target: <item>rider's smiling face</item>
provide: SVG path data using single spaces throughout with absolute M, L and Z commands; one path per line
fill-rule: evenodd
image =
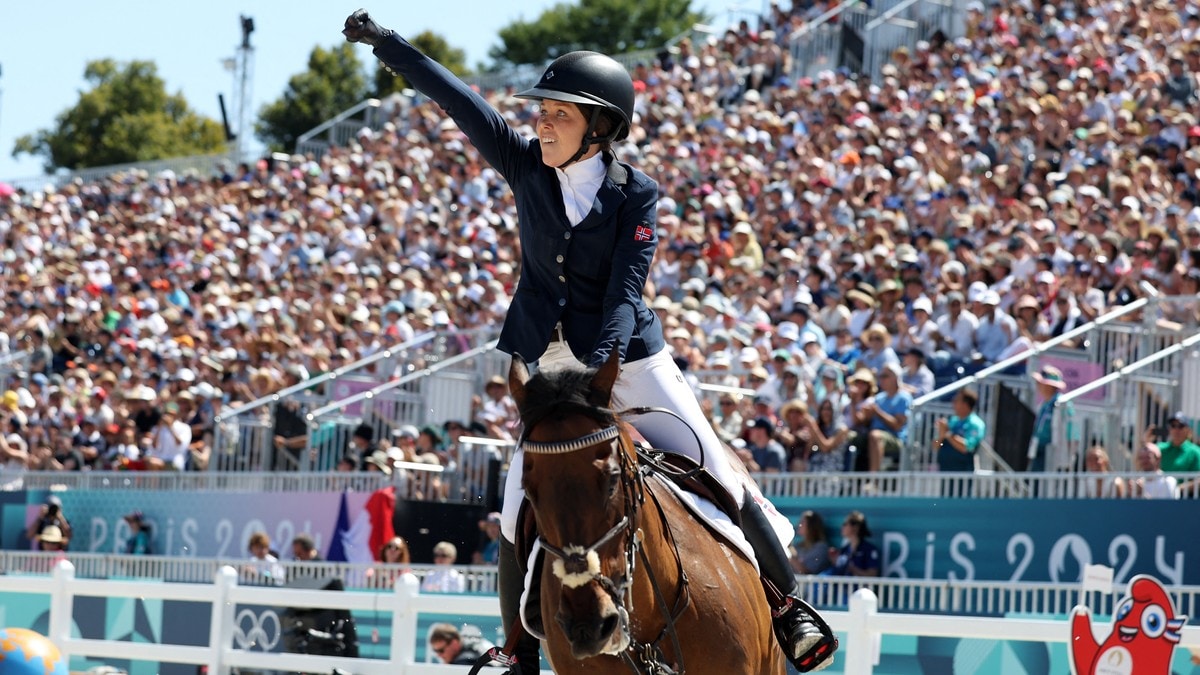
M 551 100 L 543 100 L 540 105 L 537 127 L 538 138 L 541 142 L 542 156 L 543 162 L 549 166 L 558 167 L 571 158 L 579 148 L 588 124 L 586 116 L 575 104 Z M 599 146 L 593 144 L 581 159 L 589 158 L 598 151 Z

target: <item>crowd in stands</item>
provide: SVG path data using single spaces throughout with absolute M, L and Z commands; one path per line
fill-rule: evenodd
M 1126 4 L 1079 0 L 1065 3 L 998 1 L 968 6 L 965 35 L 898 49 L 876 80 L 839 68 L 794 78 L 787 43 L 813 12 L 775 7 L 756 29 L 743 25 L 711 39 L 689 41 L 634 69 L 637 119 L 630 141 L 617 146 L 659 181 L 658 253 L 647 291 L 675 355 L 691 376 L 744 391 L 708 401 L 717 430 L 758 470 L 840 470 L 850 463 L 839 452 L 856 432 L 864 434 L 857 466 L 876 470 L 905 438 L 906 406 L 934 386 L 1047 340 L 1144 295 L 1193 295 L 1200 291 L 1200 123 L 1195 115 L 1200 64 L 1200 12 L 1186 0 L 1141 0 Z M 33 353 L 0 400 L 0 485 L 27 470 L 99 468 L 203 469 L 215 414 L 428 332 L 494 326 L 502 320 L 520 270 L 512 196 L 500 177 L 431 103 L 421 101 L 319 158 L 266 159 L 209 176 L 129 171 L 104 180 L 0 197 L 3 280 L 0 349 Z M 513 431 L 514 414 L 500 381 L 478 403 L 473 433 L 504 438 Z M 533 136 L 534 109 L 505 90 L 486 94 L 519 132 Z M 382 469 L 391 447 L 421 441 L 400 430 L 380 452 L 349 453 L 344 469 Z M 1199 303 L 1175 303 L 1162 308 L 1162 320 L 1193 325 Z M 435 447 L 399 454 L 442 461 L 447 426 L 428 433 Z M 299 451 L 303 434 L 278 433 L 275 447 Z

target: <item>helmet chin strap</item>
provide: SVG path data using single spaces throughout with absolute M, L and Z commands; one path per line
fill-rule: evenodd
M 576 162 L 587 152 L 589 147 L 594 144 L 602 144 L 608 142 L 612 142 L 615 138 L 617 131 L 612 132 L 606 136 L 600 136 L 592 135 L 600 118 L 601 110 L 601 106 L 590 106 L 592 110 L 589 116 L 589 120 L 579 149 L 566 161 L 556 167 L 561 170 Z

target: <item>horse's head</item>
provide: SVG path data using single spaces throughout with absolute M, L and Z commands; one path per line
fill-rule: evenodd
M 629 644 L 629 626 L 623 598 L 631 579 L 636 549 L 636 509 L 640 492 L 635 490 L 636 464 L 628 435 L 610 408 L 611 392 L 620 364 L 615 353 L 598 371 L 564 370 L 529 377 L 524 361 L 514 355 L 509 377 L 510 389 L 520 411 L 525 431 L 521 441 L 524 452 L 522 484 L 536 516 L 543 547 L 549 554 L 549 580 L 541 592 L 558 607 L 554 616 L 576 659 L 622 652 Z

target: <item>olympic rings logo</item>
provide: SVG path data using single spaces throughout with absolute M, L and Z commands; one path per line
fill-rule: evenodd
M 280 618 L 274 610 L 268 609 L 256 614 L 254 610 L 245 608 L 238 612 L 235 618 L 233 637 L 235 646 L 240 649 L 254 649 L 266 652 L 272 652 L 280 641 L 282 633 Z

